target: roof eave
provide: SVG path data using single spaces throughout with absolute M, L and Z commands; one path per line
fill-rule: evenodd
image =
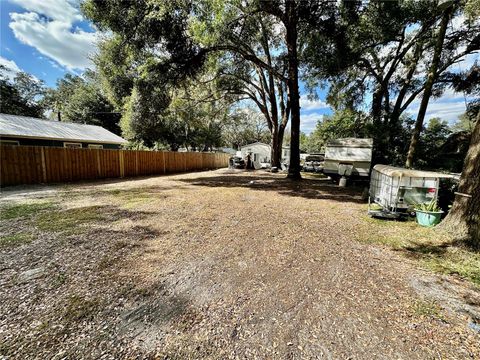
M 66 138 L 44 137 L 21 135 L 0 134 L 0 138 L 2 137 L 17 138 L 19 139 L 24 138 L 32 139 L 45 140 L 51 140 L 67 142 L 75 141 L 78 142 L 92 142 L 100 144 L 115 144 L 120 145 L 128 143 L 128 141 L 121 139 L 124 141 L 108 141 L 93 139 L 82 139 Z

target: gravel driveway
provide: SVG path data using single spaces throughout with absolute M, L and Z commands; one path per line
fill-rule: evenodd
M 294 184 L 274 173 L 217 171 L 148 178 L 40 187 L 6 189 L 2 195 L 1 234 L 4 238 L 0 252 L 0 358 L 11 359 L 120 359 L 124 358 L 215 359 L 235 358 L 242 359 L 377 359 L 480 358 L 480 334 L 468 326 L 480 303 L 478 290 L 462 281 L 421 270 L 414 262 L 386 248 L 357 241 L 357 235 L 366 225 L 366 207 L 357 188 L 341 189 L 324 180 L 306 180 Z

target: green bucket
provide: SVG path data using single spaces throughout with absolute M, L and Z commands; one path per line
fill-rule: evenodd
M 416 219 L 417 221 L 421 226 L 430 227 L 437 225 L 440 222 L 443 211 L 435 212 L 419 210 L 415 209 L 416 215 Z

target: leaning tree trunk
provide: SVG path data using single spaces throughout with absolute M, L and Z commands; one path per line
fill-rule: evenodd
M 400 118 L 402 111 L 402 106 L 405 98 L 410 88 L 411 88 L 412 78 L 415 73 L 417 66 L 423 52 L 423 41 L 419 40 L 416 45 L 413 58 L 407 67 L 407 73 L 403 80 L 403 84 L 396 98 L 394 106 L 391 115 L 390 113 L 389 128 L 389 143 L 393 143 L 394 138 L 397 134 L 397 130 L 400 124 Z
M 290 158 L 288 174 L 288 178 L 293 179 L 301 179 L 300 170 L 300 112 L 298 74 L 297 36 L 297 12 L 295 1 L 287 1 L 285 5 L 285 13 L 288 20 L 286 26 L 286 42 L 288 54 L 288 85 L 291 110 L 291 130 L 290 153 Z
M 439 227 L 448 231 L 457 239 L 465 240 L 471 243 L 475 247 L 480 249 L 480 114 L 478 114 L 475 127 L 473 131 L 470 146 L 466 156 L 461 176 L 459 185 L 452 208 L 447 216 Z
M 446 31 L 453 9 L 451 5 L 447 10 L 445 10 L 441 21 L 439 33 L 436 42 L 432 62 L 428 73 L 423 95 L 410 143 L 406 161 L 406 167 L 410 169 L 413 165 L 414 156 L 423 126 L 423 124 L 430 97 L 432 93 L 432 89 L 437 76 L 438 67 L 440 63 L 442 50 L 445 37 Z

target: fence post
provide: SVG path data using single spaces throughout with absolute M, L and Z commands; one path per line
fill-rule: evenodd
M 41 150 L 41 161 L 42 175 L 42 179 L 44 183 L 47 183 L 47 179 L 46 164 L 44 148 L 42 145 Z
M 100 152 L 102 150 L 97 149 L 93 151 L 97 152 L 96 153 L 97 165 L 97 173 L 98 178 L 101 178 L 101 169 Z
M 123 150 L 119 150 L 119 160 L 120 174 L 120 178 L 124 178 L 125 171 L 124 168 L 124 155 Z
M 165 151 L 162 151 L 163 168 L 163 174 L 166 174 L 166 166 L 165 155 Z
M 138 151 L 140 150 L 135 150 L 135 175 L 138 176 Z

